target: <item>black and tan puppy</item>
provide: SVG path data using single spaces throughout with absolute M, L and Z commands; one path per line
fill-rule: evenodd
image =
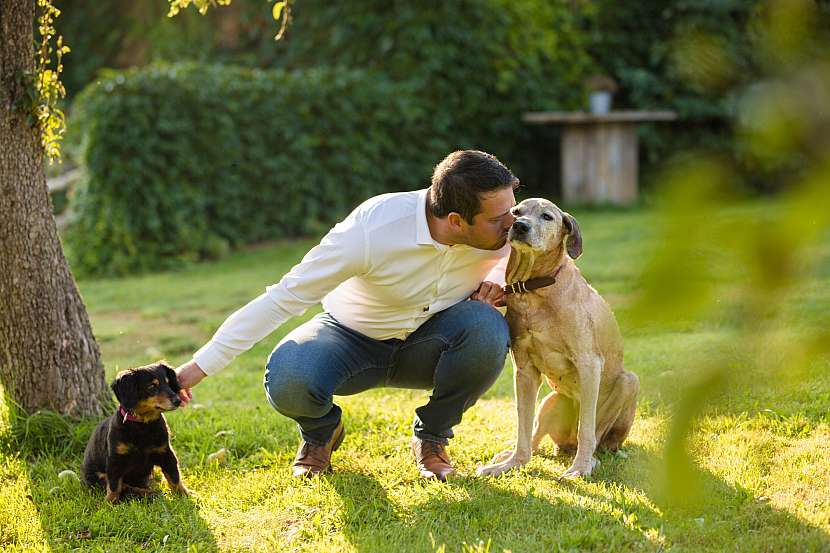
M 177 458 L 170 444 L 168 428 L 162 412 L 177 409 L 181 402 L 178 393 L 180 389 L 174 369 L 162 362 L 119 372 L 111 386 L 120 404 L 117 411 L 99 424 L 89 439 L 82 468 L 83 478 L 88 485 L 106 487 L 108 502 L 118 501 L 123 495 L 149 495 L 150 480 L 154 466 L 159 466 L 171 489 L 175 492 L 185 495 L 189 493 L 181 481 Z

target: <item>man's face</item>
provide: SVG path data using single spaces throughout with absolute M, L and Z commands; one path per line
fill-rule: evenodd
M 480 195 L 480 212 L 474 216 L 472 226 L 462 219 L 461 223 L 463 238 L 460 242 L 479 249 L 492 250 L 500 249 L 506 244 L 507 234 L 514 220 L 511 209 L 516 203 L 512 186 Z

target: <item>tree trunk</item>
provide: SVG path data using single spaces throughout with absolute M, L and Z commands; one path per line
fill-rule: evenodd
M 0 379 L 8 397 L 29 413 L 43 408 L 74 416 L 99 415 L 108 396 L 99 350 L 93 336 L 86 311 L 62 250 L 53 216 L 43 168 L 43 156 L 37 129 L 28 122 L 25 89 L 21 75 L 34 71 L 33 0 L 0 0 Z

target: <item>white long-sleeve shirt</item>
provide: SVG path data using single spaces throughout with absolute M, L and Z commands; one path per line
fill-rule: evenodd
M 374 339 L 405 338 L 433 315 L 469 297 L 485 279 L 504 284 L 504 264 L 510 251 L 509 244 L 498 250 L 482 250 L 464 245 L 445 246 L 432 239 L 427 222 L 426 211 L 427 188 L 419 191 L 385 194 L 369 199 L 338 224 L 295 266 L 277 283 L 267 287 L 265 292 L 231 315 L 221 326 L 210 341 L 194 354 L 194 360 L 207 375 L 215 374 L 290 318 L 301 314 L 322 300 L 323 308 L 344 325 Z

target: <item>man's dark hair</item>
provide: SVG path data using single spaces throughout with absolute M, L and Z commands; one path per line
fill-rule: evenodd
M 493 155 L 478 150 L 459 150 L 450 154 L 435 167 L 431 183 L 429 208 L 434 217 L 442 218 L 453 212 L 459 213 L 469 224 L 473 224 L 473 218 L 481 209 L 480 194 L 498 190 L 508 187 L 517 188 L 520 181 Z

